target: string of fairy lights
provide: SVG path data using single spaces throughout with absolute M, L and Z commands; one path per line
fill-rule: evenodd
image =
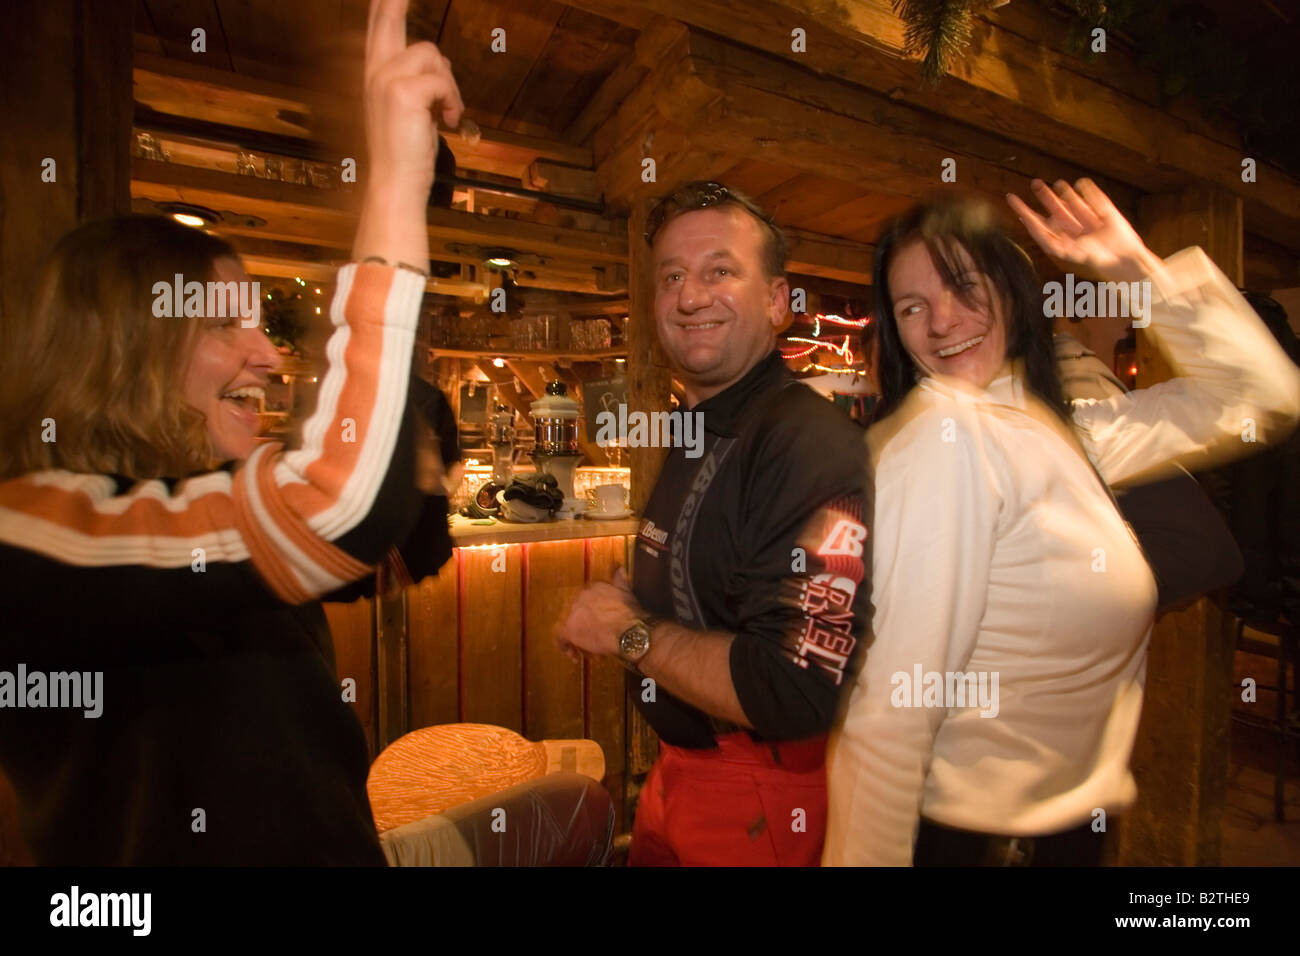
M 843 328 L 863 329 L 871 322 L 870 317 L 860 318 L 850 318 L 833 314 L 818 313 L 812 317 L 814 327 L 811 337 L 788 336 L 785 341 L 803 346 L 792 351 L 781 350 L 782 357 L 788 361 L 813 356 L 820 350 L 831 351 L 845 363 L 842 367 L 829 367 L 812 360 L 802 367 L 803 372 L 814 370 L 827 373 L 842 374 L 852 374 L 859 377 L 866 377 L 867 371 L 852 368 L 855 355 L 851 347 L 851 335 L 844 333 L 843 342 L 838 344 L 832 339 L 822 339 L 822 323 Z

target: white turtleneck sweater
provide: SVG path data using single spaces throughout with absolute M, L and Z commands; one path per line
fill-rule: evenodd
M 978 392 L 928 377 L 869 437 L 876 465 L 872 577 L 875 634 L 832 741 L 829 758 L 829 823 L 824 855 L 826 865 L 909 865 L 920 817 L 967 830 L 1029 837 L 1067 829 L 1131 806 L 1137 791 L 1128 763 L 1141 711 L 1147 649 L 1157 590 L 1147 563 L 1100 480 L 1062 425 L 1027 396 L 1018 370 Z M 1181 378 L 1103 401 L 1075 401 L 1072 414 L 1082 447 L 1107 483 L 1117 487 L 1174 460 L 1194 469 L 1259 448 L 1242 442 L 1253 426 L 1260 442 L 1300 416 L 1300 375 L 1235 288 L 1198 247 L 1174 255 L 1152 277 L 1152 331 Z M 959 674 L 988 695 L 963 706 L 935 688 Z

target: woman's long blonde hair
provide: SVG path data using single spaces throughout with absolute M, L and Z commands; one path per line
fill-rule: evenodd
M 154 316 L 155 282 L 171 283 L 177 273 L 187 281 L 211 281 L 216 259 L 239 257 L 226 241 L 159 216 L 124 216 L 86 223 L 61 238 L 38 278 L 30 309 L 5 316 L 5 348 L 0 351 L 0 480 L 51 467 L 78 472 L 119 474 L 140 479 L 189 474 L 209 467 L 213 458 L 203 415 L 184 401 L 183 386 L 201 319 Z

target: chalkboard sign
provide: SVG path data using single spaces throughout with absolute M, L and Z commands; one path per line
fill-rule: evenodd
M 626 413 L 619 415 L 620 405 L 626 404 L 626 376 L 618 376 L 613 378 L 589 381 L 583 384 L 584 416 L 588 440 L 595 444 L 599 437 L 611 436 L 611 428 L 607 425 L 603 436 L 601 432 L 601 422 L 607 420 L 596 417 L 603 412 L 609 412 L 613 417 L 613 429 L 620 443 L 626 441 Z M 620 421 L 622 426 L 619 430 Z

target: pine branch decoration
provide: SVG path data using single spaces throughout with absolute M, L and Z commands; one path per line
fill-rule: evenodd
M 985 5 L 977 0 L 891 0 L 893 10 L 905 24 L 905 53 L 909 55 L 922 54 L 922 74 L 929 81 L 936 82 L 947 72 L 948 66 L 968 43 L 971 31 L 971 17 L 973 9 Z

